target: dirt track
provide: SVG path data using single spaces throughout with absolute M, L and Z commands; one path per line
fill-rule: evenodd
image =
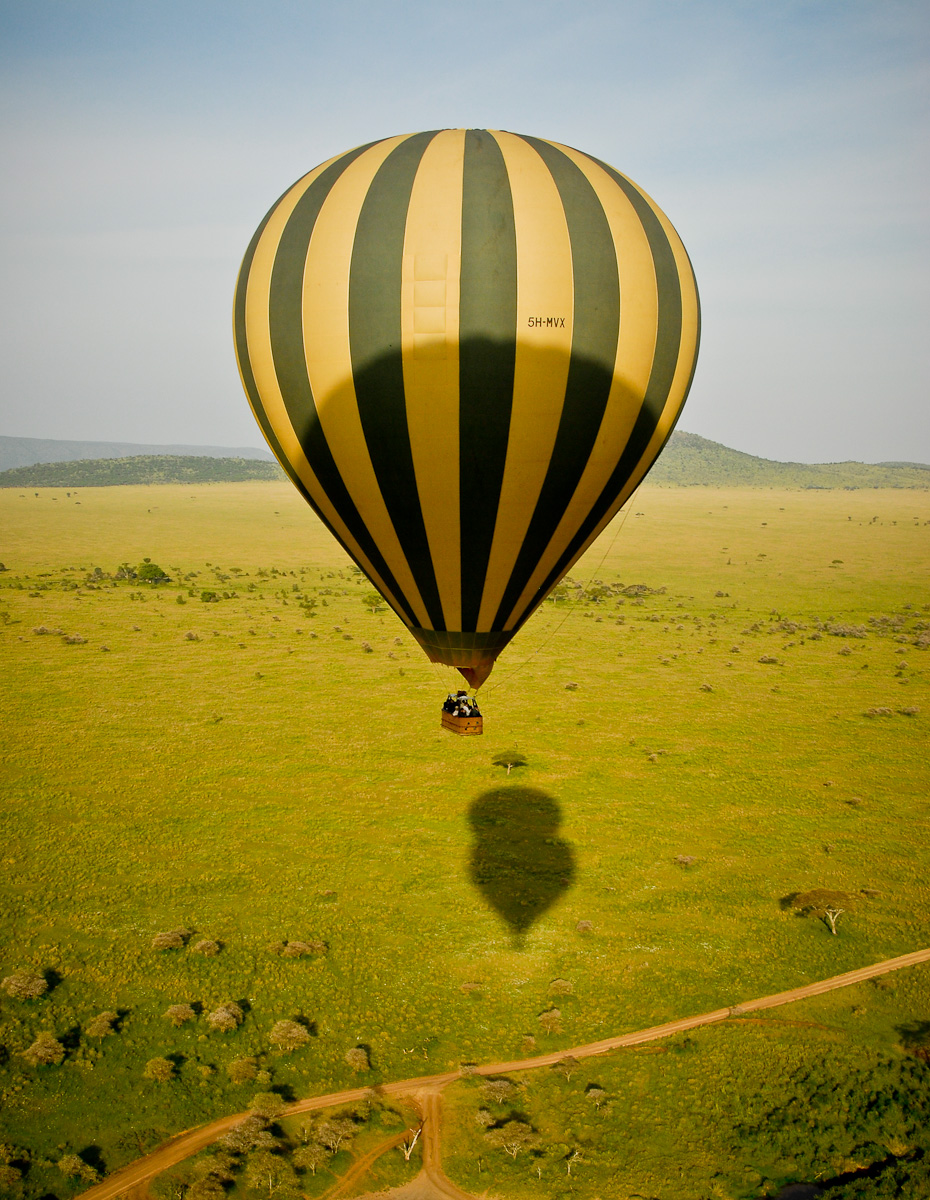
M 798 988 L 647 1029 L 532 1058 L 479 1066 L 476 1073 L 487 1076 L 551 1065 L 565 1057 L 586 1058 L 628 1046 L 638 1045 L 753 1011 L 775 1007 L 848 986 L 897 970 L 930 961 L 930 949 L 924 949 Z M 380 1091 L 386 1095 L 409 1095 L 417 1103 L 424 1121 L 423 1140 L 423 1169 L 416 1181 L 381 1196 L 404 1200 L 474 1200 L 445 1177 L 441 1168 L 441 1090 L 461 1076 L 458 1070 L 442 1074 L 381 1084 Z M 84 1200 L 112 1200 L 205 1148 L 248 1114 L 231 1114 L 200 1128 L 177 1135 L 150 1154 L 129 1165 L 83 1193 Z M 362 1100 L 367 1088 L 356 1088 L 347 1091 L 304 1099 L 289 1106 L 285 1115 L 293 1115 Z M 329 1193 L 335 1197 L 342 1188 L 343 1180 Z

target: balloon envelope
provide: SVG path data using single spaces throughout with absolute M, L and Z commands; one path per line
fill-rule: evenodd
M 664 446 L 688 394 L 697 355 L 700 319 L 696 284 L 685 249 L 666 216 L 635 184 L 609 166 L 572 148 L 533 137 L 488 130 L 443 130 L 388 138 L 341 154 L 309 172 L 282 196 L 260 224 L 245 255 L 235 295 L 234 334 L 242 381 L 261 430 L 290 479 L 434 660 L 457 667 L 478 687 L 501 650 L 633 493 Z

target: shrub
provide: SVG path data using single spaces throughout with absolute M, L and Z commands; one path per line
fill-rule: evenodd
M 516 1091 L 516 1087 L 508 1078 L 488 1079 L 482 1086 L 481 1091 L 484 1098 L 494 1103 L 501 1104 L 512 1098 Z
M 62 1157 L 57 1164 L 59 1170 L 68 1178 L 77 1178 L 89 1182 L 94 1182 L 99 1178 L 98 1171 L 76 1154 L 70 1154 Z
M 160 951 L 183 948 L 191 935 L 191 931 L 183 928 L 159 933 L 153 938 L 152 948 Z
M 114 1011 L 104 1011 L 90 1021 L 84 1031 L 87 1036 L 95 1038 L 102 1038 L 115 1033 L 114 1024 L 118 1019 L 118 1013 Z
M 236 1153 L 247 1153 L 254 1149 L 274 1149 L 278 1143 L 274 1136 L 267 1131 L 265 1119 L 254 1113 L 233 1127 L 225 1136 L 220 1139 L 220 1145 Z
M 0 985 L 9 996 L 15 999 L 34 999 L 44 994 L 48 989 L 48 982 L 43 976 L 26 969 L 22 969 L 3 979 Z
M 550 983 L 548 991 L 550 995 L 561 995 L 572 994 L 574 990 L 573 983 L 567 979 L 557 978 Z
M 270 1121 L 282 1115 L 287 1105 L 278 1094 L 271 1092 L 261 1092 L 252 1097 L 249 1103 L 249 1110 L 256 1115 Z
M 175 1071 L 175 1065 L 169 1060 L 162 1057 L 155 1057 L 147 1062 L 143 1071 L 143 1077 L 150 1080 L 154 1080 L 160 1082 L 167 1082 L 173 1078 Z
M 244 1016 L 242 1008 L 236 1003 L 229 1001 L 220 1006 L 206 1017 L 207 1021 L 213 1031 L 228 1032 L 235 1030 L 241 1023 Z
M 195 1018 L 197 1014 L 194 1008 L 187 1003 L 171 1005 L 164 1015 L 171 1020 L 175 1027 L 179 1027 L 188 1021 Z
M 227 1065 L 226 1072 L 231 1082 L 238 1085 L 254 1081 L 258 1072 L 258 1060 L 254 1057 L 242 1057 L 234 1060 Z
M 296 1021 L 290 1020 L 279 1020 L 272 1028 L 269 1034 L 269 1039 L 277 1048 L 286 1053 L 290 1053 L 306 1045 L 311 1035 L 305 1026 Z
M 277 944 L 273 949 L 284 957 L 294 958 L 321 953 L 325 953 L 327 948 L 324 942 L 317 940 L 306 941 L 296 940 Z
M 32 1045 L 22 1052 L 21 1056 L 32 1066 L 59 1065 L 65 1056 L 65 1047 L 50 1032 L 40 1032 Z
M 576 925 L 576 932 L 583 934 L 588 934 L 593 932 L 593 923 L 588 920 L 581 920 Z
M 145 559 L 143 563 L 139 565 L 136 571 L 136 578 L 141 582 L 158 583 L 170 581 L 166 572 L 160 567 L 149 559 Z
M 221 947 L 219 942 L 209 939 L 204 939 L 199 941 L 192 947 L 193 951 L 208 957 L 216 956 L 220 951 Z
M 355 1073 L 370 1070 L 370 1063 L 368 1051 L 361 1045 L 348 1049 L 344 1057 L 347 1064 Z
M 538 1020 L 546 1034 L 556 1034 L 562 1032 L 561 1011 L 557 1008 L 553 1007 L 545 1011 L 539 1015 Z

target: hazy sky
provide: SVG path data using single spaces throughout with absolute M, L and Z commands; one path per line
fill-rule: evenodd
M 692 257 L 702 297 L 705 333 L 696 378 L 680 427 L 765 457 L 809 461 L 846 459 L 930 461 L 930 269 L 927 218 L 930 6 L 923 0 L 509 0 L 474 2 L 355 0 L 0 0 L 0 105 L 2 283 L 0 287 L 0 434 L 23 436 L 241 445 L 262 443 L 238 381 L 230 330 L 232 292 L 242 254 L 259 219 L 291 181 L 335 153 L 382 136 L 439 127 L 498 127 L 564 141 L 608 161 L 649 191 L 676 225 Z

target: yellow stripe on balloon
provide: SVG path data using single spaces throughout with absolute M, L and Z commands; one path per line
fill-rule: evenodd
M 462 194 L 465 130 L 447 130 L 436 135 L 427 147 L 414 180 L 407 213 L 402 268 L 401 329 L 406 416 L 417 489 L 446 629 L 462 628 L 459 480 L 459 288 L 461 257 Z
M 302 326 L 308 375 L 320 423 L 338 472 L 362 520 L 421 625 L 431 628 L 425 608 L 384 501 L 367 447 L 356 399 L 349 340 L 348 289 L 352 251 L 360 211 L 374 176 L 390 152 L 410 135 L 403 135 L 381 141 L 353 161 L 334 184 L 314 225 L 305 262 L 302 301 Z
M 405 619 L 399 603 L 361 549 L 331 503 L 306 457 L 297 434 L 290 421 L 275 371 L 271 343 L 268 302 L 272 270 L 283 231 L 298 202 L 311 184 L 336 158 L 324 163 L 299 181 L 281 200 L 271 216 L 256 247 L 247 281 L 245 305 L 245 321 L 249 360 L 257 391 L 261 395 L 265 414 L 289 463 L 317 507 L 354 558 L 383 594 L 401 619 Z
M 538 590 L 581 527 L 603 491 L 626 446 L 640 412 L 653 364 L 658 307 L 658 297 L 654 263 L 649 242 L 640 220 L 628 198 L 604 170 L 585 155 L 569 147 L 552 143 L 573 160 L 590 182 L 604 210 L 615 248 L 622 245 L 623 252 L 617 256 L 620 287 L 620 329 L 612 382 L 600 428 L 582 477 L 538 564 L 504 626 L 510 630 L 521 618 Z
M 537 151 L 519 136 L 491 130 L 502 151 L 512 192 L 517 254 L 517 334 L 512 415 L 499 506 L 477 626 L 478 631 L 489 631 L 515 564 L 548 471 L 564 403 L 572 343 L 574 287 L 570 237 L 562 203 L 555 181 Z

